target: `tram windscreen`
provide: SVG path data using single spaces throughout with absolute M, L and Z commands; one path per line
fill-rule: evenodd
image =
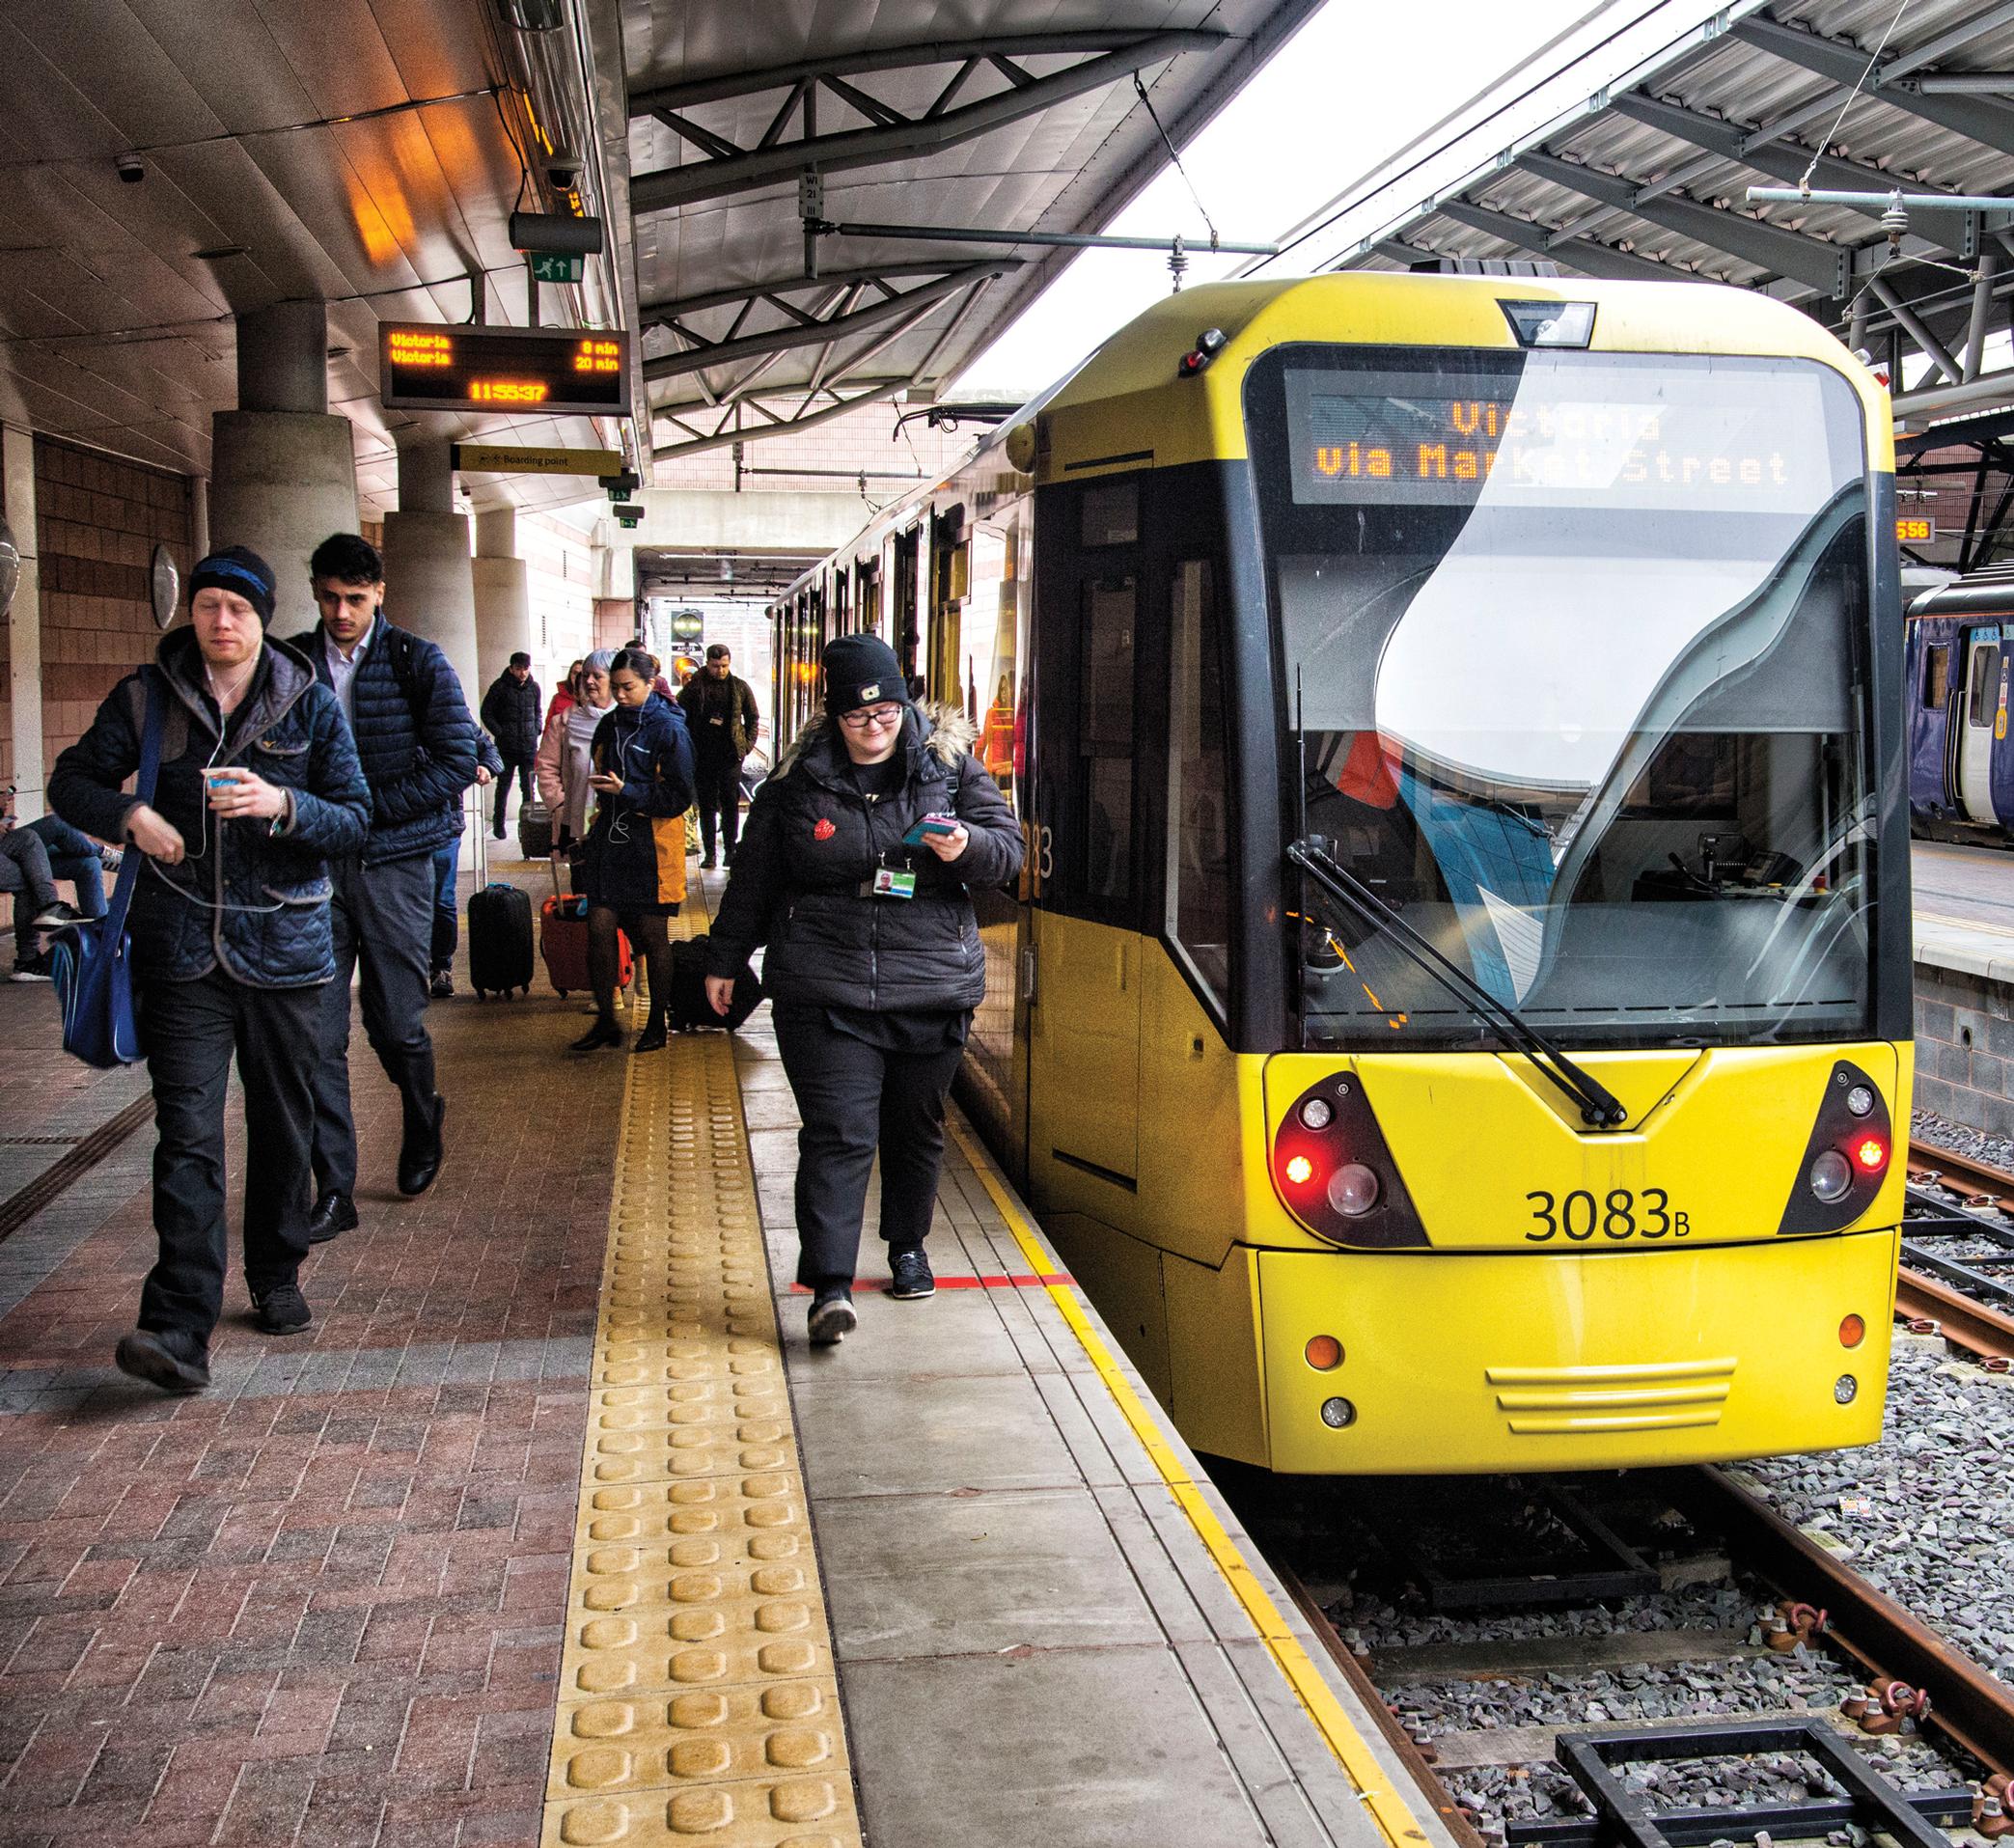
M 1448 958 L 1535 1025 L 1571 1044 L 1729 1043 L 1854 1037 L 1868 1032 L 1875 799 L 1871 772 L 1865 469 L 1860 401 L 1842 377 L 1814 362 L 1752 357 L 1296 347 L 1255 367 L 1247 398 L 1297 794 L 1286 826 L 1316 838 Z M 1309 1045 L 1494 1044 L 1489 1029 L 1377 925 L 1310 888 L 1299 924 L 1299 1011 Z

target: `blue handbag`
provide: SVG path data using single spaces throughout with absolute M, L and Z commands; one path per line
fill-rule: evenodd
M 137 1062 L 142 1056 L 133 1001 L 129 939 L 124 926 L 144 855 L 130 843 L 125 849 L 106 913 L 100 918 L 67 927 L 54 935 L 50 949 L 53 979 L 62 1013 L 64 1049 L 92 1066 L 109 1069 Z M 152 802 L 159 769 L 166 702 L 156 682 L 148 687 L 135 794 L 143 804 Z

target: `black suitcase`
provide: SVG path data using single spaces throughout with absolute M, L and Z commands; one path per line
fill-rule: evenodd
M 706 999 L 704 987 L 709 939 L 704 935 L 672 944 L 673 970 L 668 1025 L 678 1033 L 712 1027 L 732 1032 L 742 1025 L 763 999 L 762 985 L 746 963 L 736 978 L 731 1007 L 726 1016 L 716 1013 Z
M 531 901 L 527 893 L 507 884 L 491 883 L 472 894 L 468 902 L 468 944 L 471 983 L 479 999 L 489 993 L 505 996 L 513 988 L 528 993 L 534 970 L 534 938 Z
M 542 803 L 532 801 L 521 805 L 517 829 L 517 835 L 522 854 L 526 860 L 536 861 L 549 858 L 553 850 L 554 828 L 550 813 Z

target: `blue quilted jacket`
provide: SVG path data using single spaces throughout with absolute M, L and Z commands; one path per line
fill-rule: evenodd
M 463 832 L 462 795 L 476 780 L 479 735 L 455 672 L 436 644 L 394 627 L 380 616 L 367 640 L 365 655 L 351 687 L 355 745 L 372 795 L 371 827 L 361 857 L 366 868 L 430 853 Z M 292 640 L 321 684 L 330 685 L 323 630 L 320 626 Z M 400 679 L 395 650 L 409 649 L 410 692 Z
M 145 979 L 192 980 L 218 969 L 252 987 L 286 988 L 324 982 L 334 975 L 327 861 L 363 843 L 371 797 L 338 702 L 294 649 L 269 640 L 254 680 L 220 744 L 217 710 L 207 690 L 193 630 L 182 628 L 162 638 L 155 664 L 137 669 L 108 694 L 88 732 L 59 757 L 47 794 L 62 818 L 105 841 L 124 841 L 127 816 L 140 803 L 122 787 L 138 767 L 147 689 L 159 686 L 167 695 L 162 759 L 153 808 L 183 835 L 188 856 L 178 867 L 148 860 L 140 869 L 129 919 L 136 972 Z M 277 837 L 263 818 L 221 820 L 208 811 L 202 771 L 210 763 L 246 766 L 290 793 L 291 813 Z

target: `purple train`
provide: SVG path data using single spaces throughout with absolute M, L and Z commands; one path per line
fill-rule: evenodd
M 1913 832 L 1923 839 L 2014 846 L 2014 740 L 2009 739 L 2010 671 L 2014 671 L 2014 563 L 1991 565 L 1938 586 L 1911 601 L 1906 621 L 1909 788 Z

